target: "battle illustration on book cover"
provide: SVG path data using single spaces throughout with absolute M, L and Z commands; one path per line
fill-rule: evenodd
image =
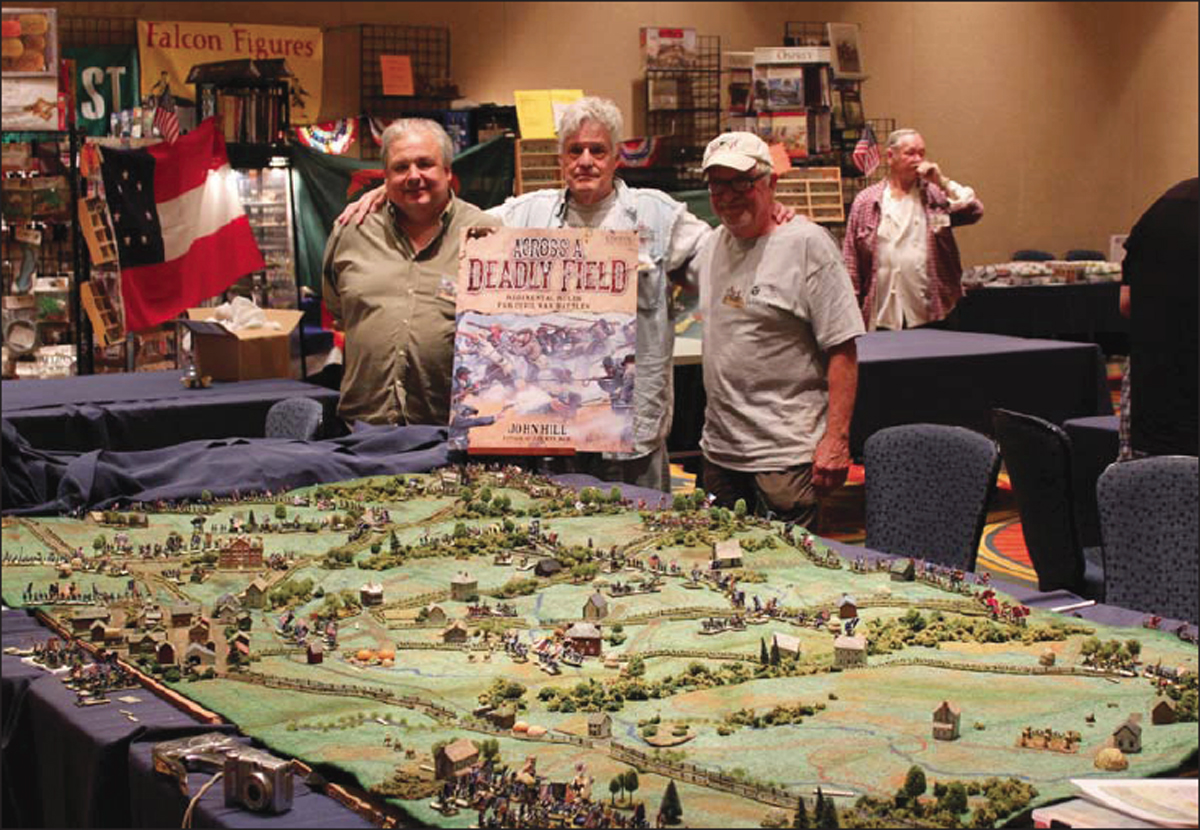
M 451 446 L 473 452 L 563 454 L 581 451 L 630 451 L 633 443 L 633 398 L 636 369 L 637 234 L 586 229 L 556 230 L 501 229 L 484 235 L 468 236 L 462 247 L 457 295 L 457 319 L 451 407 Z

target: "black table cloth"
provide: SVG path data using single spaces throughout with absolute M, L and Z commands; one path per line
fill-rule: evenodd
M 1092 344 L 926 329 L 896 332 L 872 332 L 858 338 L 858 388 L 851 428 L 851 452 L 860 459 L 864 442 L 874 431 L 897 424 L 927 422 L 964 426 L 991 435 L 991 410 L 996 406 L 1034 414 L 1058 424 L 1069 418 L 1112 413 L 1103 352 Z M 705 400 L 700 365 L 676 367 L 675 418 L 667 445 L 674 454 L 697 450 L 703 424 Z
M 1128 342 L 1129 328 L 1128 319 L 1119 314 L 1119 282 L 1030 286 L 989 286 L 967 291 L 949 318 L 949 325 L 961 331 L 1094 342 L 1114 348 Z
M 85 451 L 94 449 L 129 450 L 155 449 L 190 440 L 264 436 L 266 413 L 272 404 L 290 397 L 311 397 L 324 405 L 326 429 L 336 426 L 337 391 L 291 379 L 266 379 L 212 384 L 208 389 L 184 389 L 181 370 L 160 372 L 102 374 L 53 379 L 5 381 L 0 386 L 0 411 L 34 447 L 55 450 Z
M 1072 443 L 1072 485 L 1081 544 L 1085 547 L 1096 547 L 1102 544 L 1099 522 L 1096 486 L 1100 475 L 1117 457 L 1119 450 L 1119 417 L 1114 415 L 1067 419 L 1062 425 Z

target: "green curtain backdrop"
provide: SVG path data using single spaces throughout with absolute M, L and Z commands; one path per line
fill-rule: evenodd
M 363 161 L 330 155 L 296 144 L 291 149 L 298 282 L 319 294 L 321 289 L 321 266 L 325 245 L 335 219 L 347 203 L 378 182 L 353 178 L 356 172 L 382 170 L 382 161 Z M 501 136 L 466 150 L 454 158 L 452 168 L 460 183 L 460 197 L 482 208 L 492 207 L 501 203 L 511 194 L 514 171 L 513 139 Z
M 381 161 L 363 161 L 326 154 L 294 143 L 291 148 L 298 283 L 321 294 L 321 266 L 326 241 L 336 217 L 348 202 L 376 183 L 361 176 L 355 179 L 356 173 L 382 170 Z M 500 204 L 511 195 L 514 176 L 514 147 L 512 138 L 502 136 L 468 149 L 453 159 L 453 171 L 460 181 L 460 197 L 484 209 Z M 694 214 L 715 227 L 719 222 L 711 210 L 707 189 L 671 193 L 673 197 L 685 203 Z

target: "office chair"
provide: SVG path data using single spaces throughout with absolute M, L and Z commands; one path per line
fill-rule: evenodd
M 267 413 L 264 433 L 267 438 L 287 438 L 303 440 L 311 440 L 317 438 L 321 430 L 323 418 L 323 409 L 321 404 L 312 398 L 294 397 L 279 401 L 272 405 Z
M 1196 507 L 1200 497 L 1200 461 L 1194 456 L 1171 455 L 1150 457 L 1111 464 L 1101 475 L 1096 487 L 1104 552 L 1105 599 L 1107 603 L 1193 623 L 1198 622 L 1200 525 Z
M 864 446 L 866 546 L 887 553 L 923 559 L 950 567 L 973 571 L 985 520 L 987 503 L 995 485 L 999 467 L 999 450 L 993 439 L 963 427 L 923 423 L 894 426 L 877 431 L 868 438 Z
M 1027 550 L 1038 577 L 1038 590 L 1043 591 L 1065 589 L 1087 599 L 1104 600 L 1103 570 L 1100 547 L 1084 549 L 1080 541 L 1073 488 L 1071 440 L 1061 427 L 1033 415 L 997 408 L 993 410 L 993 429 L 1015 495 Z

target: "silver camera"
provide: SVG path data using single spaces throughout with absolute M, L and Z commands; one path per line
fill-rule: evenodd
M 240 806 L 255 812 L 270 813 L 282 813 L 291 809 L 293 798 L 293 765 L 291 760 L 284 760 L 255 749 L 243 748 L 227 755 L 224 760 L 224 789 L 226 806 Z

